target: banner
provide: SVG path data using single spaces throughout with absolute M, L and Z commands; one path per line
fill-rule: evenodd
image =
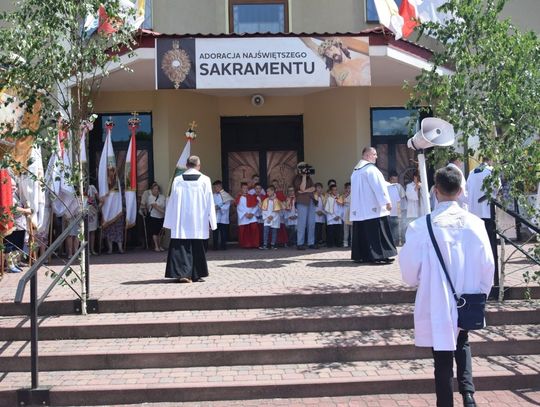
M 244 89 L 361 86 L 371 86 L 369 50 L 369 37 L 260 37 L 256 38 L 156 38 L 156 89 Z

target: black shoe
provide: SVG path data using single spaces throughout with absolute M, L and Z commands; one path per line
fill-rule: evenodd
M 476 407 L 476 404 L 472 392 L 466 392 L 462 394 L 463 400 L 463 406 L 466 407 Z
M 297 245 L 297 250 L 306 250 L 306 246 L 302 245 L 298 246 Z
M 309 249 L 315 249 L 315 250 L 319 248 L 318 245 L 309 245 Z

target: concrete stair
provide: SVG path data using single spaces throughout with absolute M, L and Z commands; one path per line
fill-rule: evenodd
M 269 398 L 340 396 L 370 394 L 431 392 L 433 387 L 431 351 L 413 347 L 413 295 L 409 292 L 344 293 L 336 292 L 311 296 L 295 294 L 263 297 L 207 298 L 199 309 L 185 299 L 112 301 L 107 304 L 99 304 L 100 313 L 83 317 L 64 313 L 40 317 L 40 384 L 51 387 L 51 405 L 98 405 L 151 402 L 175 402 Z M 492 390 L 540 387 L 540 300 L 516 300 L 488 304 L 488 328 L 471 334 L 476 386 L 481 390 Z M 29 320 L 8 304 L 0 304 L 0 310 L 12 310 L 0 320 L 0 406 L 16 406 L 16 390 L 29 385 Z M 67 311 L 70 302 L 59 301 L 54 306 Z

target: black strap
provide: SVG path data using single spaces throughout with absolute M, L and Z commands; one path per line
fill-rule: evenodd
M 448 282 L 450 286 L 455 300 L 458 305 L 461 303 L 460 299 L 457 295 L 454 288 L 453 284 L 450 278 L 440 251 L 439 247 L 435 238 L 432 226 L 431 219 L 431 214 L 426 214 L 426 221 L 430 237 L 436 253 L 440 263 L 442 267 Z

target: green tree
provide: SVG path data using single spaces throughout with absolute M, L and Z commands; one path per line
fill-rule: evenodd
M 35 144 L 52 153 L 56 148 L 57 123 L 59 111 L 67 122 L 68 130 L 67 144 L 72 154 L 72 167 L 68 171 L 69 182 L 76 188 L 80 207 L 83 208 L 84 170 L 79 158 L 83 122 L 91 120 L 93 109 L 92 101 L 99 90 L 102 79 L 108 75 L 111 64 L 120 64 L 122 55 L 130 55 L 134 43 L 133 26 L 127 22 L 134 19 L 135 9 L 122 7 L 119 0 L 19 0 L 13 11 L 0 13 L 0 61 L 1 67 L 0 86 L 16 91 L 19 104 L 31 112 L 37 102 L 40 104 L 38 129 L 21 129 L 16 131 L 10 127 L 0 128 L 0 133 L 15 139 L 31 135 L 35 137 Z M 99 21 L 112 24 L 113 29 L 106 32 L 99 30 L 91 35 L 84 28 L 86 16 L 98 16 L 98 10 L 101 5 L 110 18 Z M 83 313 L 86 313 L 85 300 L 86 295 L 84 251 L 81 260 L 81 295 L 83 299 Z M 26 167 L 25 163 L 16 163 L 7 157 L 2 162 L 2 167 L 11 166 Z M 86 240 L 85 225 L 81 225 L 81 242 Z
M 412 91 L 410 106 L 430 106 L 434 116 L 447 119 L 461 136 L 460 142 L 466 146 L 469 136 L 479 137 L 479 146 L 475 152 L 483 156 L 491 157 L 496 163 L 490 184 L 501 176 L 510 182 L 512 197 L 523 199 L 524 188 L 535 187 L 540 179 L 535 167 L 540 161 L 540 144 L 533 141 L 540 131 L 540 43 L 534 32 L 521 32 L 508 20 L 502 20 L 500 14 L 507 0 L 450 0 L 440 8 L 455 17 L 442 24 L 432 22 L 421 25 L 420 32 L 431 36 L 438 40 L 442 46 L 433 56 L 433 69 L 421 73 L 416 84 L 410 87 Z M 436 72 L 439 67 L 449 67 L 455 72 L 450 75 L 442 76 Z

